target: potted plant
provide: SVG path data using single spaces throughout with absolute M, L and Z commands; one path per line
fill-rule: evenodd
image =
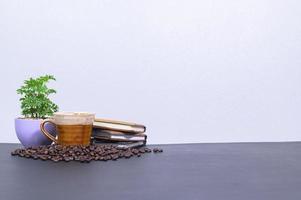
M 56 79 L 51 75 L 47 75 L 36 78 L 32 78 L 25 80 L 23 85 L 16 92 L 21 95 L 20 101 L 21 103 L 21 108 L 23 117 L 15 119 L 15 128 L 17 136 L 21 143 L 26 147 L 44 145 L 52 144 L 50 140 L 44 136 L 40 129 L 40 124 L 42 120 L 52 115 L 58 110 L 58 106 L 49 99 L 49 95 L 56 93 L 55 90 L 47 87 L 47 83 L 52 80 L 55 81 Z M 54 126 L 48 123 L 45 128 L 54 136 L 56 135 L 56 131 Z

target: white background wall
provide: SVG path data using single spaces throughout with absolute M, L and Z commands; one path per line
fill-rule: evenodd
M 0 0 L 0 53 L 1 125 L 0 142 L 18 142 L 14 130 L 14 118 L 20 116 L 18 97 L 15 91 L 27 77 L 53 73 L 57 78 L 57 82 L 50 85 L 59 91 L 53 99 L 60 107 L 60 111 L 91 111 L 97 113 L 98 117 L 114 118 L 143 123 L 148 126 L 149 143 L 219 142 L 258 141 L 288 141 L 301 140 L 301 88 L 301 3 L 297 0 L 227 0 L 90 0 L 86 1 L 64 0 L 41 1 Z

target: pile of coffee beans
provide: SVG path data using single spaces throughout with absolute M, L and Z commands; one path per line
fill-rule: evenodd
M 145 153 L 160 153 L 164 150 L 157 148 L 151 149 L 146 147 L 134 148 L 119 148 L 113 145 L 104 144 L 102 145 L 78 146 L 72 146 L 52 145 L 48 145 L 36 147 L 32 147 L 20 149 L 16 149 L 15 151 L 11 152 L 11 155 L 16 156 L 35 159 L 46 160 L 51 160 L 55 162 L 64 161 L 68 162 L 70 161 L 89 162 L 94 160 L 99 161 L 116 160 L 120 158 L 129 158 L 133 156 L 139 157 Z

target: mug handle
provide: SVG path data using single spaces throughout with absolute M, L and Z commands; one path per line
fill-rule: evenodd
M 46 123 L 50 123 L 54 125 L 55 125 L 55 123 L 49 119 L 45 119 L 45 121 L 44 119 L 40 125 L 40 128 L 42 132 L 44 135 L 55 143 L 57 143 L 57 139 L 53 136 L 45 129 L 45 125 Z

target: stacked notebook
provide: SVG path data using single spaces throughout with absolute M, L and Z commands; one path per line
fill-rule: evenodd
M 104 143 L 108 143 L 113 144 L 119 147 L 123 147 L 125 148 L 141 146 L 145 145 L 147 141 L 147 135 L 145 134 L 146 128 L 144 125 L 133 123 L 122 121 L 104 119 L 96 118 L 93 124 L 92 140 L 94 144 Z

